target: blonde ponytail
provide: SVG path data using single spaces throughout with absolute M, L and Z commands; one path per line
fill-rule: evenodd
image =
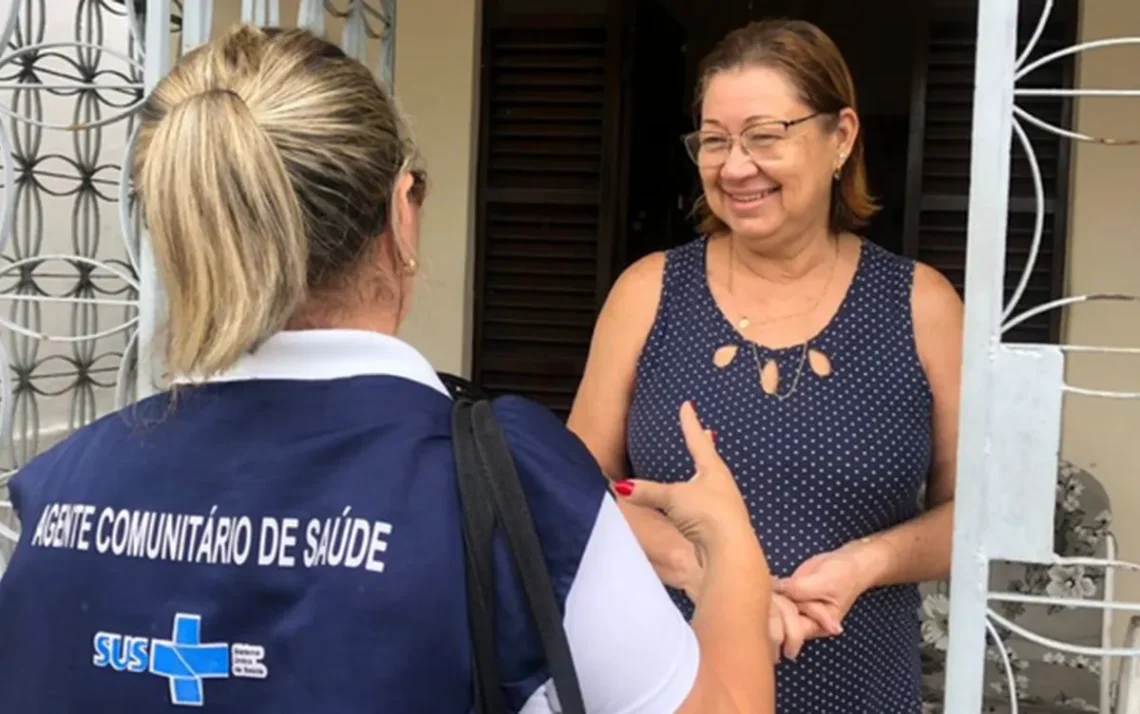
M 390 96 L 364 65 L 346 56 L 342 50 L 309 31 L 239 26 L 183 57 L 144 102 L 133 168 L 135 182 L 168 305 L 165 368 L 174 377 L 204 378 L 226 370 L 246 352 L 289 324 L 321 325 L 348 300 L 366 300 L 368 309 L 397 294 L 402 274 L 377 268 L 380 255 L 408 259 L 399 245 L 381 246 L 378 241 L 393 241 L 391 199 L 401 170 L 415 153 Z
M 214 88 L 191 96 L 170 109 L 149 138 L 149 160 L 141 167 L 139 187 L 169 309 L 167 368 L 174 373 L 206 377 L 226 369 L 244 352 L 281 328 L 306 294 L 307 241 L 301 209 L 278 149 L 236 92 Z

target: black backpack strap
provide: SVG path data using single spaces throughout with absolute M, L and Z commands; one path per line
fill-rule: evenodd
M 456 401 L 452 417 L 453 437 L 459 489 L 464 521 L 463 526 L 469 625 L 472 642 L 472 671 L 474 683 L 474 713 L 479 714 L 501 714 L 505 708 L 500 682 L 495 644 L 495 603 L 493 557 L 493 536 L 495 524 L 494 502 L 486 493 L 484 471 L 475 441 L 472 420 L 472 403 L 461 399 Z
M 486 481 L 493 499 L 499 523 L 505 531 L 523 588 L 529 602 L 533 620 L 540 635 L 563 714 L 585 714 L 584 703 L 563 624 L 563 619 L 530 512 L 508 444 L 488 401 L 479 401 L 471 407 L 475 443 L 485 467 Z

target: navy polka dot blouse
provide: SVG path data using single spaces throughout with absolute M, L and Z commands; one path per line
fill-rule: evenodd
M 789 576 L 805 559 L 914 518 L 932 456 L 931 393 L 915 347 L 910 300 L 915 264 L 864 240 L 855 277 L 835 317 L 806 347 L 769 349 L 743 339 L 719 309 L 708 287 L 706 264 L 707 241 L 703 237 L 668 252 L 659 310 L 638 365 L 628 429 L 628 450 L 632 475 L 669 482 L 689 478 L 693 469 L 676 417 L 684 400 L 693 400 L 704 425 L 716 432 L 718 448 L 735 475 L 776 577 Z M 919 597 L 916 585 L 875 589 L 863 595 L 845 619 L 843 636 L 809 642 L 796 662 L 782 662 L 777 669 L 779 714 L 911 714 L 919 712 Z M 795 389 L 785 400 L 765 393 L 760 384 L 760 367 L 772 359 L 779 365 L 779 395 Z M 831 361 L 831 373 L 819 376 L 804 357 L 806 348 L 820 351 Z M 712 357 L 720 347 L 738 347 L 730 363 L 719 367 Z M 681 592 L 670 592 L 680 609 L 691 617 L 693 604 Z

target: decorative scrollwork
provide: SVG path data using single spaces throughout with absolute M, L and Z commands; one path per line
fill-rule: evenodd
M 1013 132 L 1027 159 L 1035 195 L 1035 220 L 1029 255 L 1014 292 L 1002 311 L 1002 333 L 1038 315 L 1080 303 L 1098 301 L 1121 301 L 1140 302 L 1140 296 L 1120 294 L 1092 294 L 1064 298 L 1036 306 L 1019 314 L 1013 315 L 1027 288 L 1038 259 L 1045 226 L 1046 202 L 1043 178 L 1035 150 L 1022 122 L 1066 139 L 1112 146 L 1140 146 L 1140 139 L 1099 138 L 1053 125 L 1038 118 L 1014 103 Z M 1017 83 L 1035 71 L 1063 58 L 1089 51 L 1140 44 L 1140 37 L 1111 38 L 1084 42 L 1049 53 L 1036 59 L 1030 60 L 1047 25 L 1055 0 L 1046 0 L 1031 38 L 1015 62 L 1014 97 L 1054 96 L 1077 97 L 1140 97 L 1140 89 L 1034 88 L 1017 87 Z M 1065 391 L 1089 396 L 1131 399 L 1140 398 L 1140 393 L 1089 389 L 1065 385 Z M 1071 351 L 1140 353 L 1140 349 L 1080 347 Z M 1063 350 L 1072 346 L 1062 345 Z
M 0 448 L 5 457 L 0 482 L 0 552 L 16 534 L 2 486 L 18 468 L 46 446 L 131 398 L 123 382 L 134 362 L 133 335 L 138 318 L 137 233 L 118 230 L 134 223 L 131 212 L 122 164 L 133 127 L 133 116 L 143 99 L 141 29 L 133 4 L 116 4 L 106 0 L 51 0 L 40 0 L 9 3 L 0 40 L 0 146 L 3 175 L 0 229 Z

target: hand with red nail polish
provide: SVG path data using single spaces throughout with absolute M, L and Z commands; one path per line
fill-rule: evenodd
M 687 403 L 681 408 L 680 419 L 684 439 L 695 466 L 695 474 L 688 482 L 664 483 L 631 479 L 614 483 L 614 491 L 623 502 L 657 510 L 693 545 L 687 550 L 693 564 L 669 568 L 676 576 L 692 578 L 681 586 L 697 606 L 691 622 L 701 646 L 701 669 L 716 673 L 703 685 L 701 694 L 695 689 L 680 711 L 690 714 L 705 714 L 729 712 L 770 713 L 775 712 L 773 662 L 781 650 L 794 657 L 811 623 L 797 613 L 794 604 L 781 599 L 773 604 L 771 574 L 746 506 L 732 473 L 716 451 L 712 432 L 703 429 L 692 405 Z
M 734 538 L 743 534 L 754 540 L 755 536 L 745 504 L 734 478 L 714 446 L 714 432 L 703 428 L 692 405 L 688 402 L 681 407 L 680 418 L 683 435 L 696 467 L 696 473 L 689 481 L 678 483 L 664 483 L 632 479 L 616 482 L 613 489 L 619 497 L 631 503 L 656 509 L 665 515 L 697 549 L 697 558 L 701 561 L 703 551 L 728 531 Z

